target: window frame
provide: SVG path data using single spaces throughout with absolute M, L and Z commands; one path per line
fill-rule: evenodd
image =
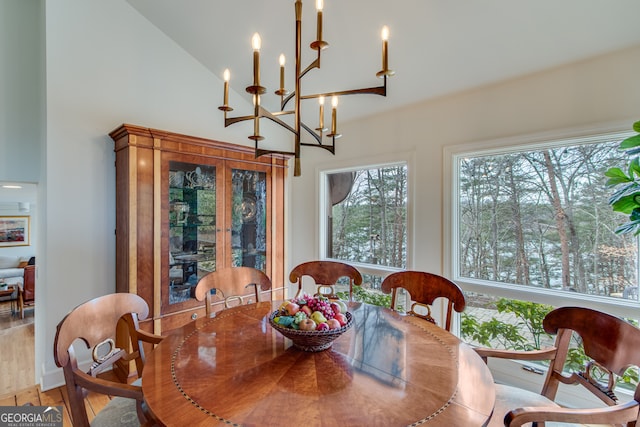
M 318 215 L 318 241 L 319 259 L 329 260 L 347 263 L 357 268 L 361 273 L 385 277 L 389 274 L 406 269 L 374 264 L 364 263 L 332 258 L 327 255 L 327 231 L 328 227 L 327 216 L 322 214 L 330 209 L 327 194 L 327 175 L 337 173 L 401 165 L 405 165 L 407 169 L 407 193 L 406 216 L 407 226 L 406 258 L 407 270 L 413 268 L 413 241 L 414 224 L 413 226 L 414 191 L 413 154 L 402 152 L 391 155 L 383 155 L 358 159 L 358 161 L 344 162 L 338 168 L 334 163 L 333 167 L 328 166 L 318 166 L 316 175 L 318 179 L 317 185 Z
M 610 313 L 623 317 L 636 319 L 640 318 L 640 301 L 607 298 L 559 290 L 550 290 L 533 287 L 519 286 L 464 277 L 459 275 L 458 253 L 459 243 L 457 223 L 459 216 L 458 206 L 459 194 L 458 190 L 459 160 L 463 156 L 501 154 L 541 149 L 566 145 L 597 142 L 605 138 L 623 139 L 634 134 L 630 129 L 629 122 L 525 135 L 444 147 L 443 155 L 443 169 L 444 175 L 443 188 L 444 202 L 443 229 L 444 233 L 443 246 L 443 257 L 444 271 L 466 291 L 528 301 L 556 306 L 577 305 Z

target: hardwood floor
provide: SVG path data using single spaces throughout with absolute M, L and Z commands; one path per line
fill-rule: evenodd
M 0 406 L 20 406 L 24 405 L 45 406 L 62 406 L 63 416 L 63 427 L 72 427 L 68 397 L 65 387 L 60 387 L 43 392 L 39 386 L 33 386 L 9 395 L 0 396 Z M 85 404 L 90 422 L 94 417 L 109 401 L 110 397 L 106 395 L 90 392 L 85 400 Z
M 34 310 L 26 310 L 24 319 L 20 319 L 16 316 L 12 316 L 10 302 L 0 302 L 0 358 L 2 362 L 0 369 L 0 406 L 21 406 L 27 404 L 38 406 L 63 406 L 63 426 L 72 426 L 66 389 L 61 387 L 43 392 L 36 383 L 34 369 L 35 364 L 34 335 Z M 91 392 L 86 399 L 87 411 L 91 420 L 108 402 L 111 397 Z
M 2 364 L 0 368 L 0 396 L 18 391 L 36 385 L 35 376 L 34 323 L 34 309 L 25 312 L 25 318 L 21 319 L 16 315 L 12 315 L 10 301 L 0 302 L 0 344 Z M 16 305 L 14 300 L 14 310 Z

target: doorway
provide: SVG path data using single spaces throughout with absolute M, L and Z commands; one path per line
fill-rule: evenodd
M 0 300 L 0 348 L 2 348 L 3 370 L 0 381 L 0 396 L 5 396 L 35 386 L 35 323 L 35 307 L 25 307 L 23 316 L 20 315 L 18 308 L 18 288 L 24 289 L 24 267 L 29 264 L 34 264 L 38 237 L 36 231 L 37 203 L 37 185 L 32 183 L 0 181 L 0 258 L 4 263 L 0 269 L 0 281 L 5 282 L 8 288 L 13 287 L 14 291 Z

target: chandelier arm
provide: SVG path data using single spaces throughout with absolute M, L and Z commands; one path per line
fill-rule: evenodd
M 272 114 L 274 116 L 286 115 L 295 114 L 295 111 L 293 110 L 288 110 L 284 111 L 280 111 L 272 113 L 269 114 Z
M 300 76 L 300 78 L 304 77 L 304 75 L 313 69 L 318 68 L 319 70 L 320 66 L 320 62 L 318 57 L 317 59 L 312 62 L 305 70 L 301 71 L 299 78 Z
M 334 96 L 352 95 L 361 94 L 370 94 L 384 96 L 386 97 L 386 76 L 384 76 L 385 84 L 382 86 L 350 90 L 334 92 L 320 93 L 314 94 L 304 95 L 300 97 L 301 100 L 310 99 L 316 99 L 323 96 L 328 98 Z M 280 108 L 284 108 L 289 100 L 295 96 L 295 91 L 292 91 L 283 101 Z
M 255 156 L 256 158 L 264 155 L 273 154 L 279 154 L 285 156 L 293 156 L 294 152 L 290 151 L 272 150 L 255 148 Z
M 290 131 L 295 133 L 294 129 L 275 117 L 278 116 L 294 114 L 294 110 L 281 111 L 272 113 L 260 106 L 260 113 L 259 117 L 263 117 L 268 118 L 272 120 L 277 123 L 282 125 Z M 255 114 L 249 116 L 227 117 L 225 119 L 225 127 L 239 122 L 252 120 L 256 118 Z
M 291 132 L 295 135 L 299 134 L 295 129 L 283 121 L 276 117 L 276 115 L 282 115 L 291 113 L 289 112 L 282 112 L 273 114 L 264 108 L 260 106 L 260 117 L 263 117 L 273 121 Z
M 252 116 L 247 116 L 229 117 L 225 117 L 225 127 L 227 127 L 231 125 L 239 122 L 251 120 L 255 119 L 255 116 L 251 115 Z
M 306 69 L 300 72 L 300 76 L 297 78 L 300 79 L 307 73 L 313 69 L 318 68 L 320 68 L 320 63 L 319 56 L 314 62 L 309 65 Z M 289 101 L 296 96 L 296 92 L 294 89 L 289 95 L 282 100 L 281 105 L 281 109 L 284 109 Z
M 386 96 L 386 84 L 382 86 L 349 90 L 333 92 L 324 93 L 312 94 L 301 96 L 301 99 L 313 99 L 318 98 L 321 96 L 327 97 L 338 96 L 352 95 L 361 94 L 371 94 L 375 95 Z
M 333 154 L 335 154 L 335 140 L 334 143 L 331 145 L 320 144 L 300 143 L 301 146 L 308 146 L 318 148 L 322 148 L 332 153 Z
M 305 129 L 308 133 L 316 139 L 318 145 L 322 145 L 321 136 L 317 134 L 314 130 L 302 122 L 301 123 L 301 127 Z M 316 146 L 316 144 L 302 144 L 305 145 L 309 145 Z
M 325 149 L 335 155 L 335 136 L 330 138 L 333 140 L 331 145 L 322 144 L 322 136 L 317 134 L 314 130 L 302 122 L 301 121 L 301 126 L 311 135 L 313 136 L 317 143 L 310 143 L 300 142 L 300 146 L 307 146 Z
M 281 102 L 281 110 L 285 110 L 284 109 L 289 101 L 290 100 L 294 97 L 296 93 L 295 90 L 291 92 L 290 91 L 289 95 L 284 98 Z
M 301 99 L 311 99 L 318 98 L 321 96 L 327 97 L 336 96 L 360 94 L 371 94 L 383 96 L 386 96 L 387 86 L 387 75 L 383 76 L 384 82 L 383 86 L 365 88 L 342 91 L 313 94 L 301 96 Z M 281 104 L 281 109 L 284 109 L 286 105 L 292 98 L 296 96 L 296 92 L 292 91 L 286 98 L 284 98 Z M 316 60 L 306 70 L 302 72 L 300 77 L 302 77 L 305 73 L 314 68 L 314 64 L 320 61 Z

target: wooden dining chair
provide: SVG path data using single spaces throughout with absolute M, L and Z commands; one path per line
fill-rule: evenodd
M 435 320 L 431 315 L 431 306 L 436 298 L 447 298 L 446 320 L 444 324 L 444 329 L 451 332 L 452 317 L 453 311 L 460 312 L 464 310 L 466 304 L 464 294 L 458 285 L 446 278 L 432 273 L 417 271 L 402 271 L 391 274 L 384 279 L 381 286 L 381 290 L 387 294 L 392 293 L 391 309 L 398 310 L 398 290 L 402 288 L 406 290 L 409 294 L 411 299 L 411 307 L 407 310 L 407 314 L 416 316 L 437 324 Z M 414 310 L 419 307 L 418 311 Z
M 556 335 L 555 345 L 548 349 L 520 352 L 516 351 L 482 348 L 476 348 L 477 353 L 486 361 L 488 357 L 495 357 L 519 360 L 550 360 L 550 365 L 540 394 L 505 385 L 496 384 L 496 405 L 489 426 L 505 426 L 514 427 L 529 423 L 540 426 L 546 421 L 587 425 L 595 424 L 635 426 L 639 415 L 640 388 L 636 387 L 633 399 L 627 403 L 620 403 L 614 391 L 615 377 L 623 374 L 629 366 L 640 366 L 640 329 L 616 317 L 591 309 L 579 307 L 562 307 L 552 311 L 542 320 L 545 332 Z M 555 401 L 559 383 L 581 385 L 607 405 L 601 408 L 571 409 L 560 407 Z M 580 372 L 563 373 L 563 367 L 568 358 L 572 333 L 577 334 L 582 342 L 585 354 L 589 360 Z M 599 379 L 601 374 L 605 376 L 606 380 Z
M 205 300 L 206 314 L 209 318 L 212 313 L 212 303 L 219 301 L 224 301 L 224 307 L 228 308 L 232 306 L 258 302 L 261 300 L 260 293 L 270 290 L 272 286 L 271 281 L 265 273 L 257 269 L 249 267 L 232 267 L 216 270 L 205 275 L 198 282 L 195 289 L 195 298 L 199 301 Z M 210 291 L 215 289 L 214 294 Z
M 362 285 L 362 274 L 354 267 L 345 263 L 325 260 L 326 261 L 311 261 L 300 264 L 293 268 L 289 277 L 290 283 L 298 283 L 298 289 L 296 297 L 302 293 L 302 277 L 307 276 L 312 278 L 316 285 L 316 295 L 322 295 L 331 299 L 338 299 L 335 289 L 339 280 L 344 277 L 349 278 L 349 301 L 353 301 L 353 285 Z
M 139 320 L 144 320 L 148 314 L 148 306 L 142 298 L 134 294 L 124 293 L 115 293 L 95 298 L 73 309 L 57 326 L 54 344 L 54 359 L 57 366 L 63 369 L 66 387 L 68 393 L 73 427 L 96 426 L 128 426 L 151 425 L 151 418 L 145 410 L 140 380 L 129 384 L 113 381 L 98 377 L 98 375 L 110 369 L 116 361 L 128 362 L 135 360 L 138 377 L 141 377 L 145 359 L 143 342 L 155 345 L 161 341 L 162 337 L 147 333 L 139 329 Z M 85 398 L 89 390 L 114 397 L 90 422 L 85 406 Z M 115 348 L 115 337 L 117 325 L 122 318 L 129 329 L 130 348 Z M 74 348 L 74 341 L 77 345 L 82 342 L 90 352 L 93 362 L 86 372 L 79 367 L 78 357 Z M 78 354 L 83 353 L 82 349 L 78 349 Z

